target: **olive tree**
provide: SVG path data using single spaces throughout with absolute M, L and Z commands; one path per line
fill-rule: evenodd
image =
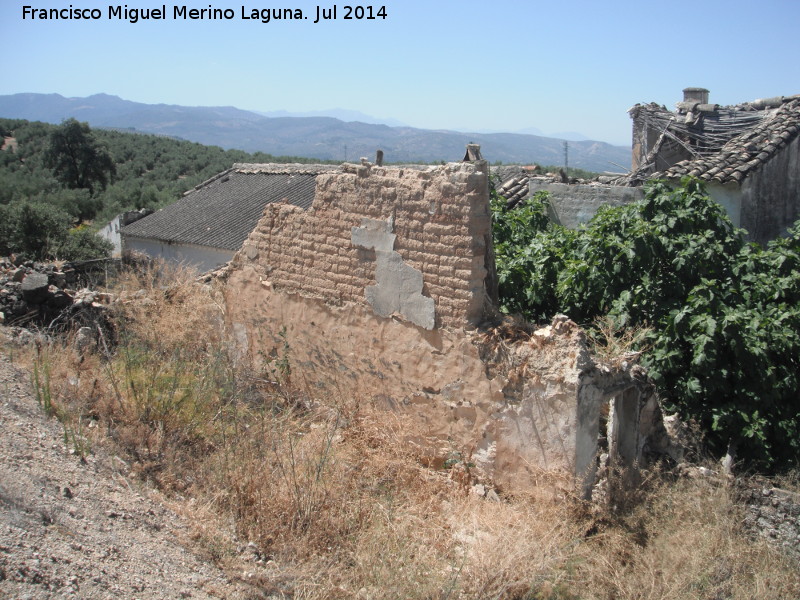
M 95 138 L 87 123 L 82 123 L 73 118 L 66 120 L 52 132 L 44 158 L 47 166 L 52 169 L 56 177 L 66 186 L 73 189 L 87 189 L 92 194 L 97 188 L 104 189 L 116 172 L 115 165 L 110 154 Z

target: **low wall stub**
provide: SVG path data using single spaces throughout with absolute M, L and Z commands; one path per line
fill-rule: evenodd
M 292 370 L 292 382 L 326 403 L 346 402 L 354 397 L 413 419 L 416 425 L 406 438 L 436 465 L 441 465 L 452 455 L 468 456 L 483 476 L 504 488 L 520 490 L 539 479 L 543 472 L 576 473 L 576 441 L 578 437 L 580 376 L 572 363 L 580 352 L 559 337 L 546 343 L 536 365 L 514 367 L 496 362 L 504 359 L 483 357 L 485 340 L 482 332 L 447 329 L 427 330 L 415 324 L 376 315 L 366 306 L 349 303 L 334 306 L 319 299 L 271 289 L 251 267 L 230 272 L 226 285 L 228 318 L 242 356 L 256 363 L 286 355 Z M 593 441 L 597 438 L 597 423 L 593 424 Z M 597 413 L 595 405 L 586 413 Z
M 587 496 L 595 480 L 603 404 L 628 390 L 637 391 L 634 424 L 645 397 L 628 371 L 600 368 L 591 361 L 581 330 L 570 321 L 560 332 L 549 326 L 524 340 L 509 342 L 488 330 L 425 329 L 410 322 L 377 316 L 367 306 L 350 303 L 334 305 L 319 299 L 272 289 L 254 269 L 245 267 L 227 275 L 227 317 L 242 357 L 256 364 L 284 356 L 292 367 L 292 383 L 305 389 L 308 395 L 330 405 L 355 399 L 372 403 L 415 424 L 405 437 L 432 466 L 441 466 L 454 455 L 474 463 L 476 475 L 502 489 L 519 492 L 535 486 L 545 476 L 559 476 L 576 483 L 580 492 Z M 635 433 L 633 453 L 640 451 L 647 432 Z
M 587 222 L 594 216 L 599 208 L 604 205 L 613 206 L 619 206 L 633 203 L 643 197 L 643 188 L 617 186 L 598 184 L 568 184 L 547 182 L 531 179 L 529 183 L 529 190 L 531 195 L 541 191 L 547 192 L 551 210 L 551 218 L 557 223 L 567 228 L 574 229 Z

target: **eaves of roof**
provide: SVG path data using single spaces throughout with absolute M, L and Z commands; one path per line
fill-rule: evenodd
M 735 182 L 740 183 L 752 172 L 767 162 L 800 134 L 800 98 L 789 100 L 770 112 L 755 125 L 732 138 L 723 145 L 719 152 L 682 161 L 666 170 L 652 174 L 653 178 L 678 178 L 684 176 L 694 176 L 706 181 L 715 181 L 721 183 Z

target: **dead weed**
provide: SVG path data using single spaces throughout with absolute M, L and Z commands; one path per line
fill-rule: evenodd
M 543 483 L 546 492 L 515 496 L 478 496 L 443 469 L 428 468 L 412 442 L 414 425 L 359 398 L 357 389 L 317 402 L 312 389 L 290 390 L 248 371 L 227 349 L 221 309 L 211 288 L 198 285 L 185 273 L 151 271 L 126 277 L 115 291 L 122 299 L 118 317 L 119 347 L 81 356 L 59 343 L 29 359 L 41 368 L 47 363 L 49 392 L 54 403 L 68 408 L 99 443 L 115 443 L 142 477 L 156 482 L 195 522 L 196 537 L 215 561 L 239 569 L 241 546 L 253 547 L 260 563 L 250 583 L 286 598 L 556 599 L 783 598 L 800 597 L 796 563 L 743 535 L 740 514 L 726 487 L 698 480 L 658 480 L 625 515 L 610 517 L 576 509 L 576 502 Z

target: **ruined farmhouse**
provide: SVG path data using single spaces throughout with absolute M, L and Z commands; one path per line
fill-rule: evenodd
M 650 453 L 664 450 L 663 428 L 654 389 L 633 355 L 605 364 L 593 359 L 582 331 L 565 317 L 535 331 L 499 326 L 489 204 L 490 168 L 473 146 L 463 161 L 440 166 L 385 167 L 368 163 L 339 165 L 236 165 L 187 193 L 178 203 L 121 228 L 123 247 L 210 270 L 224 264 L 225 317 L 241 359 L 256 364 L 271 361 L 287 346 L 306 387 L 330 401 L 347 393 L 386 408 L 388 418 L 404 419 L 406 440 L 438 465 L 457 455 L 500 488 L 522 491 L 546 474 L 573 482 L 588 497 L 605 469 L 628 469 L 646 462 Z M 677 179 L 687 174 L 706 180 L 710 193 L 726 208 L 734 223 L 748 229 L 752 238 L 763 242 L 782 233 L 800 214 L 800 97 L 779 98 L 726 107 L 709 104 L 706 90 L 689 88 L 674 112 L 655 105 L 636 105 L 630 112 L 634 122 L 633 169 L 627 176 L 588 183 L 556 183 L 521 169 L 504 180 L 499 192 L 520 200 L 542 189 L 549 191 L 552 217 L 571 228 L 589 220 L 600 205 L 630 203 L 641 196 L 641 184 L 650 177 Z
M 424 168 L 386 167 L 348 164 L 313 175 L 313 193 L 303 202 L 288 198 L 263 204 L 262 214 L 219 277 L 223 282 L 226 318 L 240 359 L 258 364 L 271 361 L 288 347 L 297 376 L 311 393 L 332 402 L 346 393 L 386 409 L 387 418 L 403 420 L 406 439 L 434 465 L 460 455 L 487 479 L 504 489 L 522 490 L 547 476 L 561 477 L 589 495 L 603 467 L 639 465 L 658 444 L 659 414 L 653 388 L 633 355 L 612 365 L 594 362 L 581 329 L 564 317 L 537 331 L 498 327 L 489 199 L 489 166 L 476 152 L 463 162 Z M 274 166 L 237 166 L 228 176 L 272 176 Z
M 602 205 L 617 206 L 633 202 L 642 197 L 642 185 L 649 179 L 664 179 L 677 183 L 683 176 L 693 176 L 703 180 L 711 197 L 725 208 L 734 225 L 746 229 L 751 240 L 763 243 L 781 235 L 800 217 L 800 95 L 763 99 L 727 107 L 709 103 L 709 91 L 703 88 L 686 88 L 674 111 L 653 103 L 636 105 L 628 111 L 633 121 L 632 170 L 624 176 L 601 176 L 596 181 L 568 183 L 522 171 L 507 175 L 499 192 L 508 196 L 531 195 L 539 191 L 548 191 L 553 219 L 570 229 L 587 222 Z
M 256 226 L 267 204 L 281 201 L 306 209 L 310 207 L 314 196 L 316 176 L 321 173 L 338 171 L 340 167 L 331 165 L 282 164 L 259 165 L 235 164 L 232 168 L 220 173 L 189 191 L 178 201 L 144 218 L 129 222 L 120 229 L 123 249 L 189 265 L 202 272 L 214 269 L 228 262 Z
M 496 311 L 497 285 L 493 254 L 489 202 L 490 167 L 472 147 L 463 161 L 439 166 L 383 167 L 366 162 L 336 166 L 237 165 L 188 193 L 180 202 L 122 229 L 125 247 L 193 263 L 203 270 L 223 264 L 225 317 L 240 359 L 258 365 L 276 359 L 287 347 L 305 388 L 327 401 L 352 394 L 386 409 L 387 418 L 403 420 L 406 440 L 437 465 L 457 456 L 501 489 L 523 490 L 546 477 L 564 477 L 587 497 L 607 469 L 629 471 L 666 447 L 655 390 L 633 354 L 605 364 L 592 357 L 582 330 L 564 316 L 537 331 L 503 325 Z M 634 202 L 646 177 L 678 178 L 688 173 L 706 180 L 737 224 L 750 228 L 755 239 L 773 238 L 798 216 L 798 115 L 800 98 L 776 99 L 725 110 L 690 94 L 675 113 L 653 105 L 634 107 L 634 170 L 626 178 L 582 184 L 551 183 L 523 170 L 505 181 L 500 192 L 520 199 L 542 188 L 550 191 L 554 218 L 571 227 L 587 221 L 600 205 Z

